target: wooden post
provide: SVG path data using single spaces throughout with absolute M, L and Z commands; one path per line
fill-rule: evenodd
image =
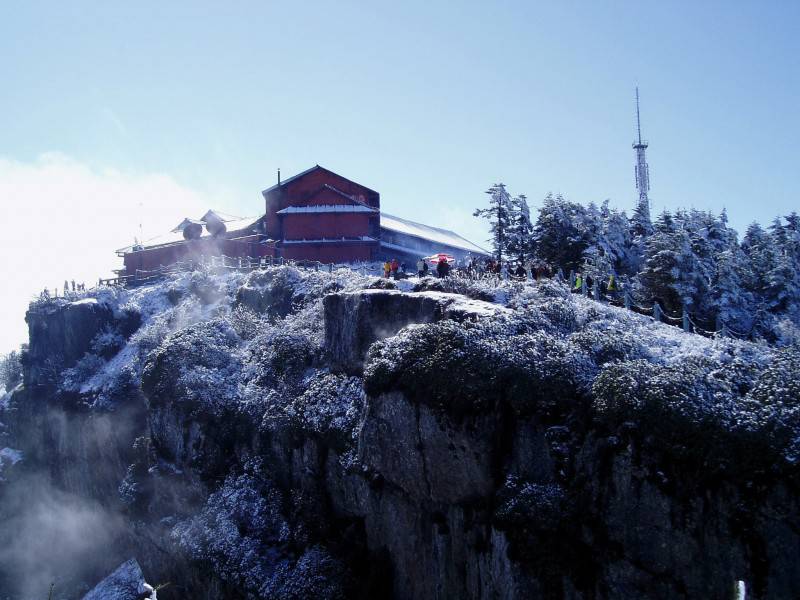
M 626 310 L 631 310 L 632 306 L 632 303 L 629 291 L 626 289 L 624 292 L 624 305 Z
M 658 322 L 661 322 L 662 310 L 658 302 L 655 302 L 653 306 L 653 319 Z
M 586 279 L 586 276 L 582 276 L 581 281 L 581 291 L 582 295 L 587 296 L 588 296 L 588 287 Z
M 600 286 L 599 282 L 596 277 L 593 283 L 593 298 L 596 302 L 600 300 Z
M 683 330 L 688 333 L 692 332 L 691 331 L 691 326 L 688 311 L 685 304 L 683 306 L 683 312 L 682 316 L 683 322 Z
M 570 270 L 569 279 L 569 286 L 571 290 L 574 288 L 576 276 L 574 270 Z

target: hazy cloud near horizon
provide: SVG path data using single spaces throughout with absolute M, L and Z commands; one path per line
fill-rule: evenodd
M 183 186 L 167 175 L 158 173 L 130 173 L 109 169 L 98 169 L 59 153 L 46 153 L 29 162 L 0 158 L 0 212 L 2 218 L 0 282 L 3 288 L 0 298 L 0 353 L 8 352 L 28 339 L 24 315 L 29 300 L 44 288 L 61 290 L 65 279 L 94 285 L 99 277 L 112 277 L 111 269 L 120 268 L 123 261 L 113 253 L 116 249 L 132 243 L 140 233 L 139 224 L 143 223 L 142 238 L 148 239 L 170 230 L 185 216 L 199 216 L 210 207 L 226 210 L 224 204 L 217 205 L 203 193 Z

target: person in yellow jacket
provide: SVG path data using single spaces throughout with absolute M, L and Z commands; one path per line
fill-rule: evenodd
M 583 285 L 583 281 L 581 273 L 577 273 L 575 279 L 575 280 L 572 291 L 574 293 L 581 293 Z
M 390 261 L 388 260 L 384 263 L 383 267 L 384 273 L 384 277 L 388 279 L 390 276 L 392 266 Z

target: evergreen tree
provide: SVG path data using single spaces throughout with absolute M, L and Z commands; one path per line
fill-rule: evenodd
M 774 305 L 777 297 L 777 290 L 772 289 L 769 283 L 769 277 L 777 265 L 778 258 L 774 238 L 755 221 L 748 228 L 741 244 L 741 248 L 744 256 L 744 265 L 742 283 L 744 289 L 752 295 L 756 310 L 767 310 Z
M 628 253 L 628 267 L 629 272 L 634 273 L 638 272 L 641 268 L 644 257 L 645 248 L 648 238 L 653 234 L 654 230 L 650 215 L 649 206 L 641 201 L 637 204 L 629 223 L 630 249 Z
M 743 269 L 744 265 L 743 252 L 737 247 L 723 252 L 716 258 L 716 270 L 711 288 L 710 300 L 713 307 L 713 316 L 735 332 L 748 334 L 753 326 L 754 306 L 754 296 L 746 290 L 743 281 Z
M 689 233 L 684 226 L 683 218 L 678 214 L 676 219 L 669 213 L 665 211 L 658 219 L 654 227 L 654 233 L 649 237 L 645 246 L 643 269 L 638 275 L 636 290 L 642 301 L 648 304 L 657 300 L 664 309 L 670 312 L 680 312 L 684 305 L 692 312 L 698 305 L 698 291 L 696 281 L 696 262 Z
M 533 228 L 530 216 L 530 212 L 525 195 L 520 195 L 511 199 L 511 209 L 510 224 L 507 238 L 508 240 L 508 256 L 515 259 L 520 262 L 526 262 L 532 257 L 533 243 L 532 235 Z
M 489 241 L 498 260 L 502 262 L 503 258 L 508 252 L 508 234 L 511 222 L 512 209 L 510 196 L 502 182 L 492 186 L 486 193 L 490 195 L 489 208 L 475 209 L 473 216 L 487 219 L 490 224 L 491 239 Z
M 588 241 L 585 229 L 585 217 L 586 209 L 579 204 L 567 201 L 560 195 L 548 194 L 543 201 L 538 217 L 533 229 L 533 238 L 536 257 L 550 264 L 555 268 L 561 268 L 566 271 L 579 269 L 583 259 L 583 255 L 588 246 Z

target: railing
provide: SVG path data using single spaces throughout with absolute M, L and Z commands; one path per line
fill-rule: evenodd
M 168 265 L 161 265 L 156 269 L 151 270 L 137 269 L 133 275 L 128 275 L 111 278 L 99 278 L 99 286 L 134 287 L 155 281 L 174 274 L 192 271 L 198 268 L 204 268 L 232 270 L 246 272 L 276 266 L 286 265 L 304 269 L 318 271 L 322 270 L 333 271 L 334 264 L 310 260 L 288 260 L 281 257 L 231 257 L 224 255 L 203 257 L 196 261 L 181 261 Z

